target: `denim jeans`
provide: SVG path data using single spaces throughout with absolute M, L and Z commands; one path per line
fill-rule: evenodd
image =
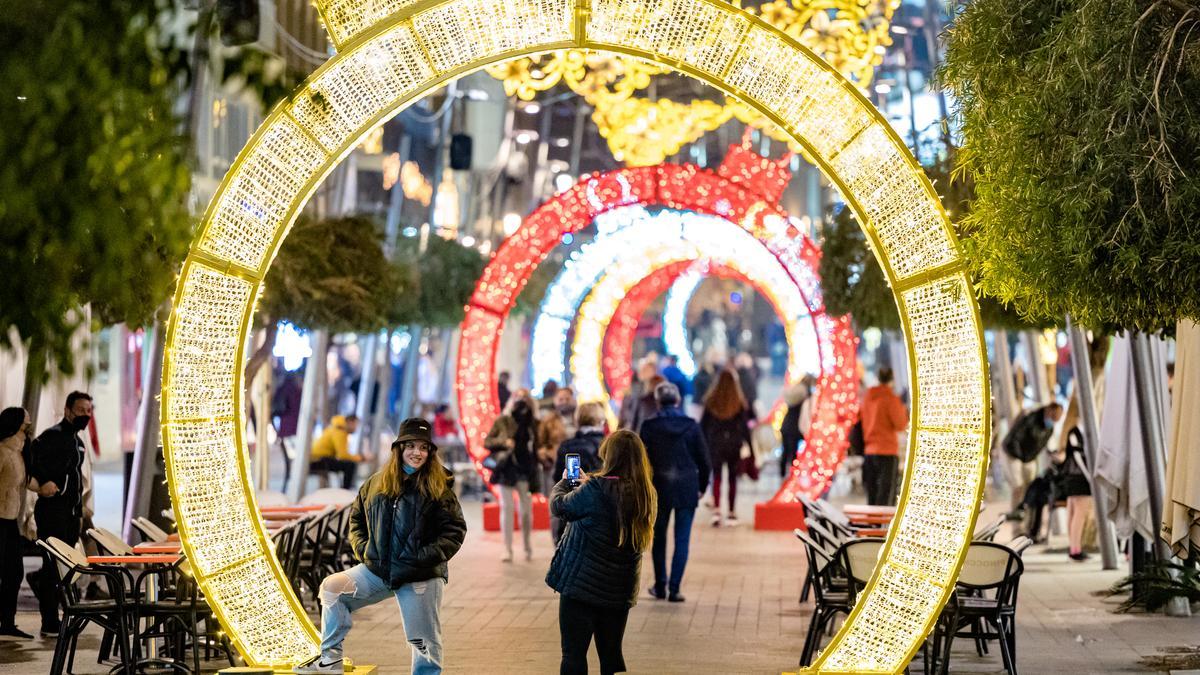
M 406 584 L 395 590 L 390 589 L 385 581 L 374 574 L 362 563 L 350 569 L 330 576 L 322 582 L 320 595 L 323 606 L 321 652 L 325 657 L 340 656 L 344 639 L 352 624 L 351 612 L 384 600 L 393 594 L 399 605 L 406 637 L 412 648 L 412 675 L 436 675 L 442 672 L 442 643 L 439 612 L 445 581 L 440 578 Z
M 655 578 L 654 587 L 659 593 L 665 589 L 672 593 L 678 593 L 688 558 L 690 535 L 696 508 L 680 509 L 665 508 L 658 511 L 654 527 L 652 554 Z M 672 511 L 674 515 L 674 546 L 669 581 L 667 576 L 666 561 L 667 534 L 668 524 Z

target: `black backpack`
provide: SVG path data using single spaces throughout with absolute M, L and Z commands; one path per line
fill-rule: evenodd
M 847 456 L 863 456 L 865 453 L 865 440 L 862 421 L 860 416 L 852 426 L 848 435 L 848 443 Z
M 1003 440 L 1002 447 L 1007 455 L 1023 462 L 1029 462 L 1034 461 L 1047 444 L 1053 431 L 1044 427 L 1043 409 L 1039 408 L 1023 414 L 1013 425 Z

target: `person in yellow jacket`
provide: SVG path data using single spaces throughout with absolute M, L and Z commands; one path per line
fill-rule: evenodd
M 338 415 L 332 417 L 329 424 L 313 444 L 311 454 L 310 472 L 340 472 L 343 477 L 342 488 L 352 489 L 358 464 L 364 458 L 360 455 L 352 455 L 349 451 L 349 437 L 356 432 L 359 420 L 356 415 L 344 416 Z

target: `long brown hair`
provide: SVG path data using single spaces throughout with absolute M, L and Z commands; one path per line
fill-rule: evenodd
M 737 375 L 732 369 L 726 368 L 720 371 L 716 383 L 707 394 L 704 401 L 705 410 L 720 419 L 728 419 L 745 410 L 747 406 L 746 400 L 741 388 Z
M 610 476 L 618 478 L 620 483 L 618 510 L 618 521 L 619 525 L 618 546 L 628 541 L 639 551 L 644 551 L 651 543 L 657 507 L 657 494 L 652 484 L 652 471 L 644 445 L 638 435 L 628 430 L 618 430 L 605 439 L 598 450 L 603 463 L 597 476 Z
M 427 499 L 436 500 L 442 497 L 448 487 L 448 476 L 436 450 L 431 449 L 424 464 L 417 471 L 415 475 L 419 492 L 423 494 Z M 400 443 L 393 443 L 391 457 L 381 472 L 380 483 L 380 491 L 391 498 L 400 497 L 403 491 L 404 477 L 402 451 Z

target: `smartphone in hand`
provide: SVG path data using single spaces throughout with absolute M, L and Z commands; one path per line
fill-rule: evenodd
M 570 453 L 565 456 L 566 462 L 566 477 L 572 486 L 578 486 L 581 478 L 581 472 L 580 455 L 575 453 Z

